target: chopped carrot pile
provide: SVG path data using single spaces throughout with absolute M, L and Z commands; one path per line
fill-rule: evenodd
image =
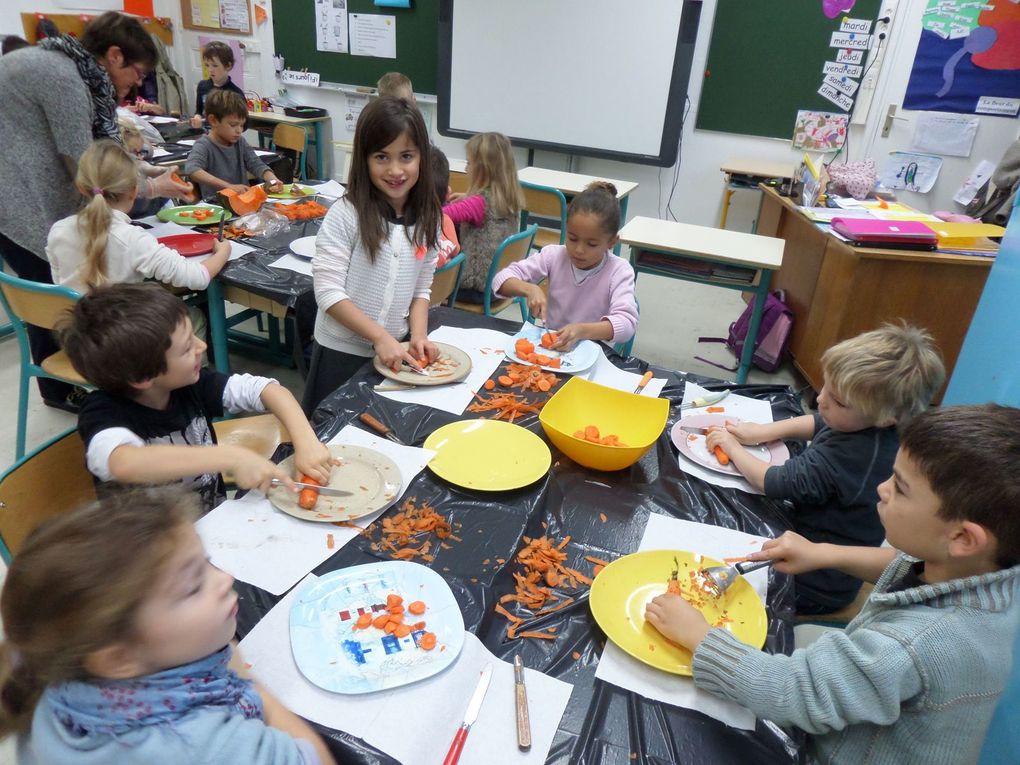
M 425 632 L 426 622 L 405 623 L 405 610 L 403 597 L 395 593 L 390 593 L 387 597 L 386 608 L 384 612 L 375 617 L 372 612 L 362 613 L 353 626 L 352 630 L 365 630 L 371 627 L 381 630 L 398 638 L 404 638 L 409 636 L 414 632 L 423 632 L 421 636 L 417 638 L 417 645 L 424 650 L 432 650 L 435 646 L 437 641 L 436 634 L 429 632 Z M 420 614 L 425 612 L 426 606 L 423 601 L 415 601 L 406 608 L 412 613 Z M 373 611 L 381 607 L 373 606 Z
M 393 517 L 384 517 L 380 524 L 373 524 L 372 528 L 380 528 L 380 538 L 371 544 L 371 549 L 376 552 L 387 552 L 396 560 L 412 560 L 419 558 L 426 562 L 433 562 L 436 546 L 448 546 L 446 540 L 461 541 L 454 533 L 453 525 L 426 503 L 415 505 L 414 498 L 408 498 Z M 433 536 L 440 542 L 433 540 Z
M 688 569 L 684 578 L 680 576 L 680 564 L 674 556 L 674 567 L 667 582 L 667 593 L 679 595 L 690 604 L 700 610 L 709 603 L 715 601 L 719 595 L 701 568 L 689 569 L 686 562 L 682 565 Z M 719 617 L 711 626 L 716 627 L 732 622 L 725 608 Z
M 618 447 L 626 447 L 627 445 L 619 440 L 618 436 L 614 434 L 601 436 L 598 426 L 593 425 L 587 425 L 584 429 L 575 431 L 573 435 L 575 438 L 597 444 Z
M 508 387 L 519 387 L 522 391 L 527 390 L 542 392 L 549 392 L 559 381 L 555 374 L 543 371 L 538 365 L 529 365 L 512 363 L 508 365 L 507 374 L 500 377 L 500 383 Z M 503 382 L 504 377 L 508 379 L 508 383 Z
M 287 218 L 292 221 L 312 219 L 324 216 L 329 209 L 313 200 L 304 202 L 300 202 L 292 204 L 274 204 L 273 209 Z
M 530 404 L 524 397 L 511 393 L 494 393 L 486 396 L 475 394 L 476 401 L 468 406 L 468 411 L 479 413 L 484 412 L 495 411 L 494 419 L 512 422 L 518 417 L 522 417 L 527 413 L 538 414 L 543 403 Z

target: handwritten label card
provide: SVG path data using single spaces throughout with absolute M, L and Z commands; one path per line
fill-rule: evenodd
M 868 19 L 853 19 L 846 17 L 841 20 L 840 32 L 851 32 L 867 34 L 870 33 L 872 21 Z
M 840 50 L 836 53 L 836 63 L 855 64 L 859 64 L 862 62 L 864 54 L 862 50 L 853 50 L 846 49 Z
M 320 77 L 319 73 L 291 70 L 284 70 L 281 74 L 281 81 L 286 84 L 301 85 L 305 85 L 313 87 L 318 87 L 320 82 Z
M 870 46 L 870 42 L 871 36 L 867 34 L 833 32 L 830 39 L 830 47 L 843 48 L 848 48 L 858 50 L 867 50 Z
M 843 110 L 849 112 L 853 106 L 853 100 L 828 84 L 824 82 L 817 92 L 825 98 L 838 106 Z

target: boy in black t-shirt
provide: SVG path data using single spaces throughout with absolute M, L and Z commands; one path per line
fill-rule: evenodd
M 88 395 L 81 409 L 78 428 L 85 444 L 88 470 L 101 481 L 131 484 L 162 484 L 178 480 L 201 495 L 208 510 L 225 497 L 220 472 L 232 472 L 239 487 L 266 492 L 275 477 L 291 485 L 291 477 L 273 463 L 240 446 L 216 444 L 211 421 L 227 412 L 272 411 L 288 430 L 295 447 L 295 469 L 321 482 L 328 482 L 332 462 L 328 448 L 319 441 L 292 394 L 274 380 L 245 374 L 227 375 L 200 367 L 206 344 L 194 335 L 185 302 L 155 284 L 120 284 L 98 288 L 80 299 L 59 331 L 60 341 L 77 371 L 99 389 Z
M 202 80 L 197 85 L 196 96 L 195 113 L 191 120 L 191 126 L 196 129 L 202 127 L 205 113 L 205 99 L 212 92 L 216 90 L 226 90 L 235 92 L 244 99 L 245 95 L 243 90 L 232 81 L 230 74 L 235 62 L 233 51 L 228 43 L 220 41 L 210 41 L 202 50 L 202 59 L 210 79 Z

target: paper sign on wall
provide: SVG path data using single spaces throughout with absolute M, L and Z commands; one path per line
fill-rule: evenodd
M 860 65 L 843 64 L 834 62 L 826 62 L 823 66 L 823 73 L 828 75 L 843 76 L 857 78 L 861 77 L 863 69 Z
M 351 55 L 355 55 L 385 58 L 396 58 L 396 18 L 391 15 L 386 15 L 349 13 L 350 27 Z
M 347 0 L 315 0 L 314 12 L 316 31 L 316 49 L 320 51 L 342 53 L 348 53 L 348 29 Z
M 932 112 L 919 112 L 916 117 L 911 147 L 913 151 L 925 152 L 943 155 L 966 157 L 970 156 L 979 123 L 979 118 L 967 115 Z
M 1010 116 L 1016 116 L 1020 110 L 1020 99 L 1004 98 L 989 96 L 982 96 L 978 100 L 975 112 L 981 114 L 999 115 Z
M 825 98 L 838 106 L 843 110 L 849 112 L 853 106 L 853 99 L 850 98 L 826 83 L 823 83 L 817 92 Z
M 829 74 L 825 77 L 823 82 L 829 85 L 848 96 L 853 96 L 859 85 L 855 80 L 845 76 L 838 76 Z
M 930 155 L 902 152 L 890 152 L 889 156 L 883 166 L 880 178 L 882 184 L 888 188 L 901 189 L 921 193 L 926 193 L 930 191 L 936 181 L 943 163 L 942 158 Z
M 853 50 L 846 49 L 842 50 L 839 50 L 836 55 L 836 63 L 855 64 L 859 64 L 862 62 L 864 53 L 862 50 Z
M 870 46 L 870 35 L 866 34 L 833 32 L 830 39 L 830 47 L 841 48 L 846 48 L 858 50 L 867 50 Z
M 852 19 L 845 16 L 840 23 L 840 32 L 870 33 L 872 21 L 868 19 Z
M 835 151 L 841 148 L 845 141 L 848 122 L 848 115 L 808 110 L 799 110 L 797 116 L 793 140 L 793 148 L 811 151 Z
M 312 72 L 291 70 L 284 70 L 281 74 L 281 81 L 286 84 L 303 85 L 314 87 L 318 87 L 320 82 L 320 74 Z

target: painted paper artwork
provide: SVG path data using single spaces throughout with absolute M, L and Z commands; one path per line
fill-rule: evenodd
M 1020 105 L 1020 3 L 1009 0 L 928 0 L 922 23 L 923 27 L 903 105 L 907 109 L 1016 116 Z
M 845 141 L 849 117 L 845 114 L 830 113 L 808 110 L 799 110 L 797 116 L 793 138 L 793 148 L 801 150 L 826 152 L 837 151 L 842 147 Z

